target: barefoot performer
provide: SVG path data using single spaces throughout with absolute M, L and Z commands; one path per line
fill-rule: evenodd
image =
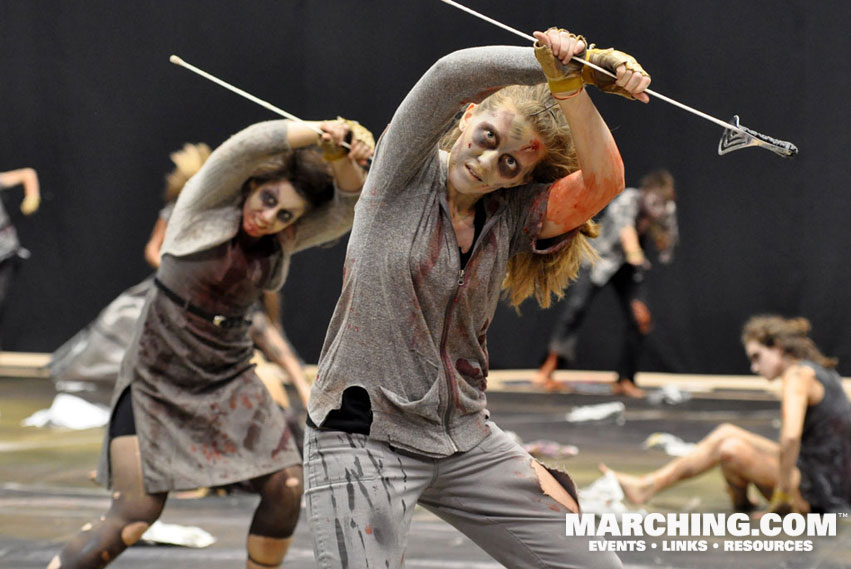
M 769 501 L 768 510 L 780 513 L 835 512 L 851 510 L 851 406 L 835 369 L 836 359 L 825 357 L 809 337 L 810 323 L 804 318 L 787 319 L 777 316 L 758 316 L 750 319 L 744 328 L 742 339 L 753 372 L 771 381 L 782 380 L 782 421 L 779 443 L 731 424 L 722 424 L 697 444 L 692 452 L 642 477 L 615 472 L 627 498 L 637 505 L 646 502 L 659 492 L 677 483 L 719 466 L 735 510 L 748 511 L 755 507 L 748 496 L 748 488 L 752 483 Z

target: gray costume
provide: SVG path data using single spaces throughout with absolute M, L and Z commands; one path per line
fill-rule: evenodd
M 482 199 L 487 218 L 463 271 L 446 198 L 447 155 L 438 150 L 438 140 L 464 102 L 478 101 L 503 85 L 541 83 L 544 78 L 530 48 L 490 47 L 458 51 L 437 61 L 405 98 L 378 144 L 375 159 L 358 205 L 344 268 L 343 289 L 327 334 L 309 404 L 309 416 L 318 429 L 308 428 L 305 441 L 306 496 L 318 565 L 323 568 L 359 567 L 401 567 L 414 506 L 417 502 L 460 529 L 501 562 L 513 567 L 620 567 L 613 553 L 591 553 L 585 540 L 564 537 L 565 506 L 542 491 L 533 458 L 488 420 L 485 392 L 488 372 L 487 331 L 496 309 L 510 257 L 538 249 L 536 240 L 547 210 L 548 184 L 532 184 L 493 192 Z M 371 402 L 372 418 L 369 435 L 321 429 L 330 412 L 340 407 L 345 389 L 363 387 Z M 572 237 L 557 239 L 550 250 L 565 246 Z M 570 493 L 574 488 L 565 474 L 560 479 Z
M 275 405 L 249 361 L 253 351 L 246 324 L 222 328 L 174 303 L 158 288 L 151 289 L 120 371 L 113 397 L 113 406 L 129 386 L 141 452 L 145 488 L 148 493 L 226 484 L 261 476 L 301 462 L 282 411 Z M 274 290 L 283 285 L 291 254 L 342 235 L 350 228 L 357 195 L 339 192 L 333 201 L 310 211 L 282 233 L 251 242 L 240 231 L 243 184 L 263 161 L 288 150 L 286 121 L 272 121 L 249 126 L 216 149 L 198 173 L 191 178 L 180 195 L 166 233 L 158 279 L 179 296 L 208 313 L 237 317 L 244 315 L 263 289 Z M 102 450 L 98 481 L 109 482 L 108 437 Z

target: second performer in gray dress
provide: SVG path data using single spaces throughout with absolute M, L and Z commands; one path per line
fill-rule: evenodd
M 51 563 L 49 567 L 103 567 L 134 542 L 161 513 L 168 491 L 246 481 L 262 496 L 249 528 L 247 567 L 277 567 L 283 560 L 298 518 L 302 488 L 301 461 L 284 416 L 253 371 L 247 312 L 262 290 L 277 290 L 284 282 L 292 253 L 338 238 L 349 230 L 357 197 L 366 175 L 360 165 L 372 152 L 372 136 L 352 121 L 339 120 L 308 124 L 277 121 L 256 124 L 235 135 L 219 147 L 181 193 L 169 223 L 162 250 L 162 261 L 117 379 L 111 419 L 102 450 L 98 478 L 113 490 L 111 509 L 102 520 L 79 533 Z M 350 153 L 339 148 L 348 134 L 353 133 Z M 312 147 L 320 143 L 323 155 Z

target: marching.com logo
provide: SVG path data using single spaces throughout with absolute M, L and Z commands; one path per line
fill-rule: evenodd
M 609 513 L 596 515 L 589 513 L 566 515 L 565 535 L 603 539 L 589 539 L 589 551 L 645 551 L 648 547 L 665 551 L 706 551 L 713 549 L 728 551 L 811 551 L 813 547 L 812 537 L 836 537 L 837 514 L 790 514 L 783 516 L 773 513 L 767 513 L 757 520 L 753 520 L 745 513 L 652 513 L 648 514 L 630 512 L 619 514 Z M 629 538 L 658 537 L 679 539 L 664 539 L 659 543 L 642 539 L 620 539 L 609 542 L 608 538 Z M 699 539 L 711 537 L 723 539 L 719 540 Z M 748 538 L 727 540 L 722 538 Z

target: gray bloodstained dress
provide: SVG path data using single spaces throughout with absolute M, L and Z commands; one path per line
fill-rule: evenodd
M 124 390 L 130 387 L 136 428 L 140 444 L 145 490 L 150 493 L 226 484 L 257 477 L 302 462 L 282 414 L 249 364 L 253 351 L 247 324 L 223 328 L 182 308 L 154 287 L 150 290 L 142 314 L 122 365 L 113 396 L 113 409 Z M 281 234 L 253 240 L 240 231 L 243 182 L 266 160 L 288 150 L 286 121 L 272 121 L 247 127 L 220 146 L 182 192 L 167 230 L 158 279 L 174 292 L 207 313 L 236 317 L 246 314 L 263 289 L 277 289 L 284 283 L 291 253 L 341 237 L 350 228 L 357 195 L 338 191 L 333 201 L 309 212 Z M 99 461 L 98 481 L 110 484 L 108 430 Z

